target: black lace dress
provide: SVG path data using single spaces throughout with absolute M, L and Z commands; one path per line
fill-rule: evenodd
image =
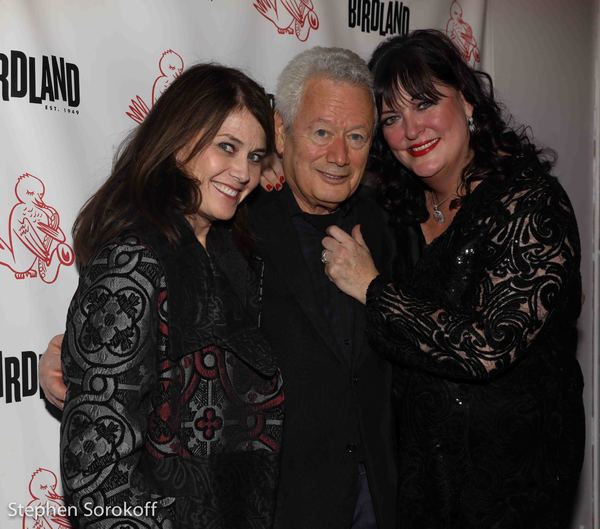
M 479 528 L 566 528 L 583 457 L 584 425 L 581 372 L 576 359 L 577 336 L 576 323 L 581 306 L 580 247 L 575 217 L 565 192 L 554 178 L 526 171 L 512 179 L 487 177 L 465 201 L 446 232 L 426 246 L 420 230 L 404 240 L 404 247 L 418 249 L 404 278 L 395 284 L 386 284 L 381 277 L 373 281 L 366 296 L 370 338 L 379 352 L 394 364 L 394 400 L 396 404 L 399 466 L 398 526 L 406 529 Z

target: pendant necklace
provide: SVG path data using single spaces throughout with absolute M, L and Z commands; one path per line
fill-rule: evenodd
M 430 191 L 432 207 L 433 209 L 432 214 L 435 221 L 440 224 L 444 223 L 446 219 L 443 213 L 439 208 L 454 195 L 452 194 L 447 197 L 439 203 L 436 203 L 437 198 L 435 192 Z

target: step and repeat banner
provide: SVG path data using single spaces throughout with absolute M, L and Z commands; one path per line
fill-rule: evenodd
M 485 0 L 424 0 L 402 1 L 358 0 L 139 0 L 0 0 L 0 274 L 0 528 L 5 529 L 56 529 L 68 527 L 65 519 L 36 513 L 36 505 L 63 505 L 58 462 L 59 414 L 44 401 L 38 385 L 38 360 L 51 336 L 63 332 L 67 307 L 78 281 L 70 231 L 78 209 L 109 173 L 116 146 L 144 117 L 173 79 L 185 68 L 197 62 L 216 61 L 242 69 L 273 92 L 278 73 L 292 56 L 315 45 L 348 47 L 366 59 L 383 38 L 430 26 L 446 31 L 472 65 L 481 66 Z

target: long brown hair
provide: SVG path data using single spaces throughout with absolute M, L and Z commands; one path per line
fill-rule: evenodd
M 273 115 L 269 100 L 263 88 L 239 70 L 215 64 L 197 64 L 180 75 L 162 95 L 144 120 L 120 146 L 115 156 L 112 172 L 106 181 L 81 209 L 73 226 L 74 245 L 78 266 L 85 265 L 101 246 L 139 221 L 147 222 L 157 227 L 171 243 L 180 237 L 173 221 L 175 214 L 191 215 L 198 211 L 202 199 L 196 180 L 185 173 L 181 166 L 203 150 L 216 135 L 227 116 L 236 110 L 247 109 L 257 120 L 265 132 L 267 154 L 274 150 L 274 136 Z M 176 154 L 199 134 L 196 144 L 182 164 L 177 163 Z

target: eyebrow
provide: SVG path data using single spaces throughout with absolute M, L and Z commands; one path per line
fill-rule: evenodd
M 231 134 L 227 133 L 223 133 L 221 134 L 217 134 L 216 138 L 221 137 L 225 137 L 229 139 L 231 141 L 239 145 L 244 145 L 244 142 L 235 136 Z M 261 151 L 266 152 L 266 146 L 259 146 L 254 149 L 252 149 L 252 152 Z
M 222 134 L 217 134 L 217 137 L 225 137 L 238 144 L 243 145 L 244 142 L 235 136 L 231 134 L 227 133 L 220 133 Z
M 308 128 L 310 128 L 319 124 L 331 125 L 333 124 L 333 120 L 329 120 L 325 118 L 318 118 L 308 124 Z M 357 124 L 352 126 L 348 127 L 348 130 L 353 130 L 361 128 L 368 130 L 371 128 L 368 125 L 364 124 Z
M 394 105 L 389 105 L 393 108 L 391 108 L 387 110 L 381 110 L 380 115 L 397 112 L 398 103 L 396 102 L 398 98 L 402 101 L 404 101 L 404 105 L 412 104 L 419 101 L 423 101 L 423 99 L 410 95 L 410 99 L 400 96 L 395 100 Z

